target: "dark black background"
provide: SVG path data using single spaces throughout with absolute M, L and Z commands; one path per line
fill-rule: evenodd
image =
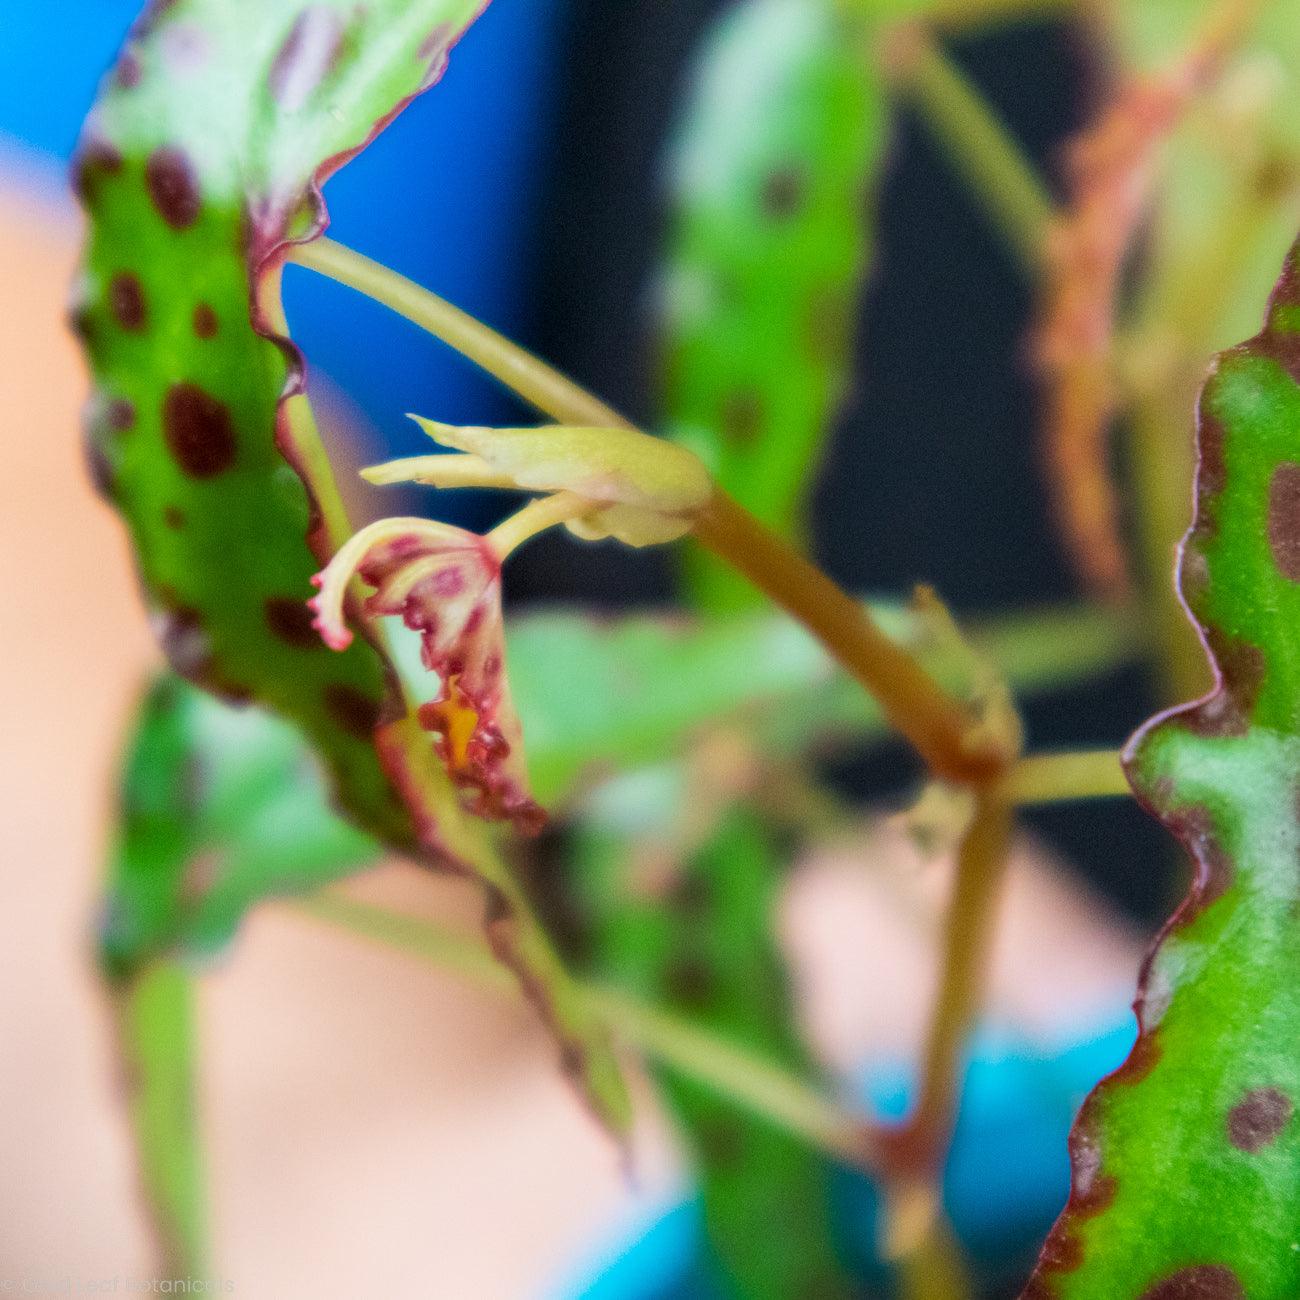
M 838 423 L 815 495 L 814 532 L 819 560 L 853 591 L 907 593 L 916 581 L 932 582 L 960 615 L 986 615 L 1079 595 L 1047 512 L 1035 445 L 1035 397 L 1024 354 L 1032 303 L 1023 277 L 922 126 L 905 112 L 896 127 L 884 189 L 878 253 L 863 295 L 854 390 Z M 721 6 L 718 0 L 659 0 L 654 5 L 575 0 L 562 101 L 535 244 L 531 345 L 614 404 L 652 427 L 655 422 L 655 343 L 647 290 L 661 247 L 664 219 L 661 162 L 697 42 Z M 1052 176 L 1065 138 L 1085 120 L 1094 92 L 1084 45 L 1066 26 L 1046 23 L 1005 27 L 955 45 L 952 50 L 1031 156 Z M 1164 837 L 1131 802 L 1115 800 L 1035 811 L 1027 819 L 1129 912 L 1150 923 L 1167 913 L 1174 886 Z M 597 546 L 575 567 L 562 538 L 532 546 L 512 563 L 512 597 L 659 605 L 670 597 L 666 554 Z M 1031 702 L 1025 711 L 1030 744 L 1036 748 L 1119 744 L 1154 707 L 1144 669 L 1134 667 Z M 858 796 L 898 790 L 911 772 L 908 757 L 900 749 L 840 765 L 835 779 Z

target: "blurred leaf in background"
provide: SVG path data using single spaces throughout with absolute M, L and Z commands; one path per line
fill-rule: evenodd
M 382 849 L 373 839 L 351 826 L 330 807 L 327 783 L 318 761 L 293 727 L 254 707 L 234 709 L 169 674 L 156 681 L 143 702 L 124 767 L 119 818 L 100 931 L 101 956 L 109 970 L 125 972 L 162 953 L 212 956 L 233 937 L 240 920 L 251 905 L 279 894 L 307 892 L 377 861 Z
M 875 27 L 852 8 L 825 0 L 753 0 L 725 11 L 696 63 L 694 91 L 679 126 L 672 168 L 675 207 L 660 292 L 664 311 L 666 429 L 702 456 L 721 485 L 759 518 L 788 535 L 801 527 L 811 479 L 819 464 L 820 448 L 851 372 L 853 326 L 873 238 L 875 184 L 888 136 L 888 108 L 869 45 Z M 699 600 L 714 608 L 740 608 L 759 599 L 746 583 L 715 560 L 692 551 L 686 568 L 688 585 Z

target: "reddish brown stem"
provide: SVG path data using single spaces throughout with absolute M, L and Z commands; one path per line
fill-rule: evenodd
M 826 575 L 720 489 L 695 523 L 694 538 L 748 577 L 762 591 L 811 630 L 840 664 L 878 700 L 891 724 L 913 744 L 934 775 L 957 783 L 982 785 L 999 776 L 1013 756 L 988 739 L 973 740 L 974 720 L 966 707 L 948 693 L 907 651 L 886 636 L 859 602 L 852 599 Z

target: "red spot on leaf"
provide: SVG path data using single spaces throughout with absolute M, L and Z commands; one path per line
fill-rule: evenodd
M 269 75 L 270 92 L 282 109 L 291 112 L 301 108 L 326 75 L 337 58 L 341 46 L 343 30 L 339 13 L 323 5 L 314 5 L 304 10 L 298 17 L 275 57 Z
M 114 477 L 113 466 L 93 428 L 88 426 L 85 431 L 83 442 L 84 459 L 91 482 L 97 493 L 106 500 L 113 497 Z
M 230 468 L 236 457 L 237 445 L 228 407 L 197 385 L 189 382 L 175 384 L 168 390 L 163 406 L 163 430 L 168 447 L 184 472 L 195 478 L 210 478 Z
M 123 165 L 122 155 L 112 146 L 105 142 L 92 140 L 83 145 L 73 167 L 73 186 L 84 205 L 90 206 L 98 195 L 102 181 L 121 172 Z
M 1283 575 L 1292 582 L 1300 582 L 1300 464 L 1287 462 L 1278 466 L 1272 476 L 1269 486 L 1268 517 L 1268 536 L 1275 563 Z
M 153 151 L 146 164 L 146 183 L 153 204 L 165 222 L 174 229 L 181 230 L 192 226 L 197 219 L 201 208 L 201 199 L 192 168 L 186 156 L 175 148 L 164 146 Z
M 1205 640 L 1222 675 L 1225 689 L 1217 691 L 1185 716 L 1187 725 L 1201 736 L 1237 736 L 1245 734 L 1258 692 L 1263 682 L 1267 667 L 1264 653 L 1256 646 L 1232 637 L 1215 625 L 1204 625 Z
M 381 701 L 348 684 L 336 683 L 327 686 L 324 691 L 324 703 L 330 715 L 343 730 L 361 740 L 371 740 L 380 719 Z
M 315 629 L 312 611 L 304 600 L 296 597 L 281 596 L 268 598 L 264 603 L 264 616 L 269 629 L 276 638 L 295 648 L 312 649 L 323 648 L 323 643 Z
M 177 673 L 201 688 L 220 696 L 232 704 L 245 704 L 253 698 L 253 691 L 244 684 L 231 680 L 219 664 L 200 611 L 181 602 L 177 594 L 168 588 L 157 592 L 160 603 L 154 614 L 153 621 L 156 633 L 171 665 Z
M 73 307 L 68 318 L 71 329 L 84 346 L 93 352 L 99 340 L 100 332 L 95 313 L 87 302 L 81 302 Z
M 134 404 L 125 398 L 115 398 L 108 403 L 105 409 L 105 420 L 109 428 L 116 432 L 121 433 L 128 431 L 134 427 L 136 419 L 136 412 Z
M 1234 1147 L 1252 1155 L 1274 1141 L 1290 1121 L 1294 1112 L 1293 1102 L 1286 1094 L 1275 1088 L 1267 1087 L 1249 1091 L 1228 1113 L 1225 1121 L 1229 1140 Z
M 198 338 L 205 340 L 210 339 L 216 335 L 219 324 L 217 316 L 213 308 L 208 303 L 199 303 L 194 310 L 192 320 L 193 331 Z
M 176 0 L 149 0 L 137 20 L 133 28 L 133 35 L 139 38 L 147 36 L 161 20 L 169 9 L 175 5 Z
M 174 505 L 166 505 L 163 511 L 164 524 L 173 531 L 180 531 L 185 527 L 187 520 L 185 513 L 178 507 Z
M 131 89 L 138 85 L 142 77 L 142 68 L 138 57 L 134 50 L 129 48 L 124 50 L 118 61 L 115 71 L 115 81 L 120 88 Z
M 1139 1300 L 1245 1300 L 1246 1291 L 1234 1271 L 1224 1266 L 1207 1264 L 1182 1269 L 1144 1291 Z
M 143 290 L 139 278 L 133 273 L 124 271 L 114 275 L 109 283 L 108 300 L 110 312 L 121 328 L 130 332 L 140 332 L 146 324 L 147 312 Z
M 211 660 L 211 645 L 205 630 L 201 613 L 192 607 L 172 604 L 162 608 L 155 621 L 156 631 L 165 654 L 176 672 L 187 679 L 193 680 L 203 675 Z
M 763 181 L 760 194 L 760 204 L 765 215 L 774 220 L 786 220 L 797 213 L 803 202 L 806 189 L 806 179 L 800 167 L 792 165 L 774 170 Z

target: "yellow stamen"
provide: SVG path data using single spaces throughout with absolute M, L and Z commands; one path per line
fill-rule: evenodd
M 444 704 L 443 715 L 445 723 L 445 732 L 451 764 L 455 768 L 465 767 L 468 755 L 468 745 L 474 734 L 478 721 L 478 713 L 466 703 L 466 698 L 460 688 L 458 678 L 451 678 L 448 683 L 448 699 Z

